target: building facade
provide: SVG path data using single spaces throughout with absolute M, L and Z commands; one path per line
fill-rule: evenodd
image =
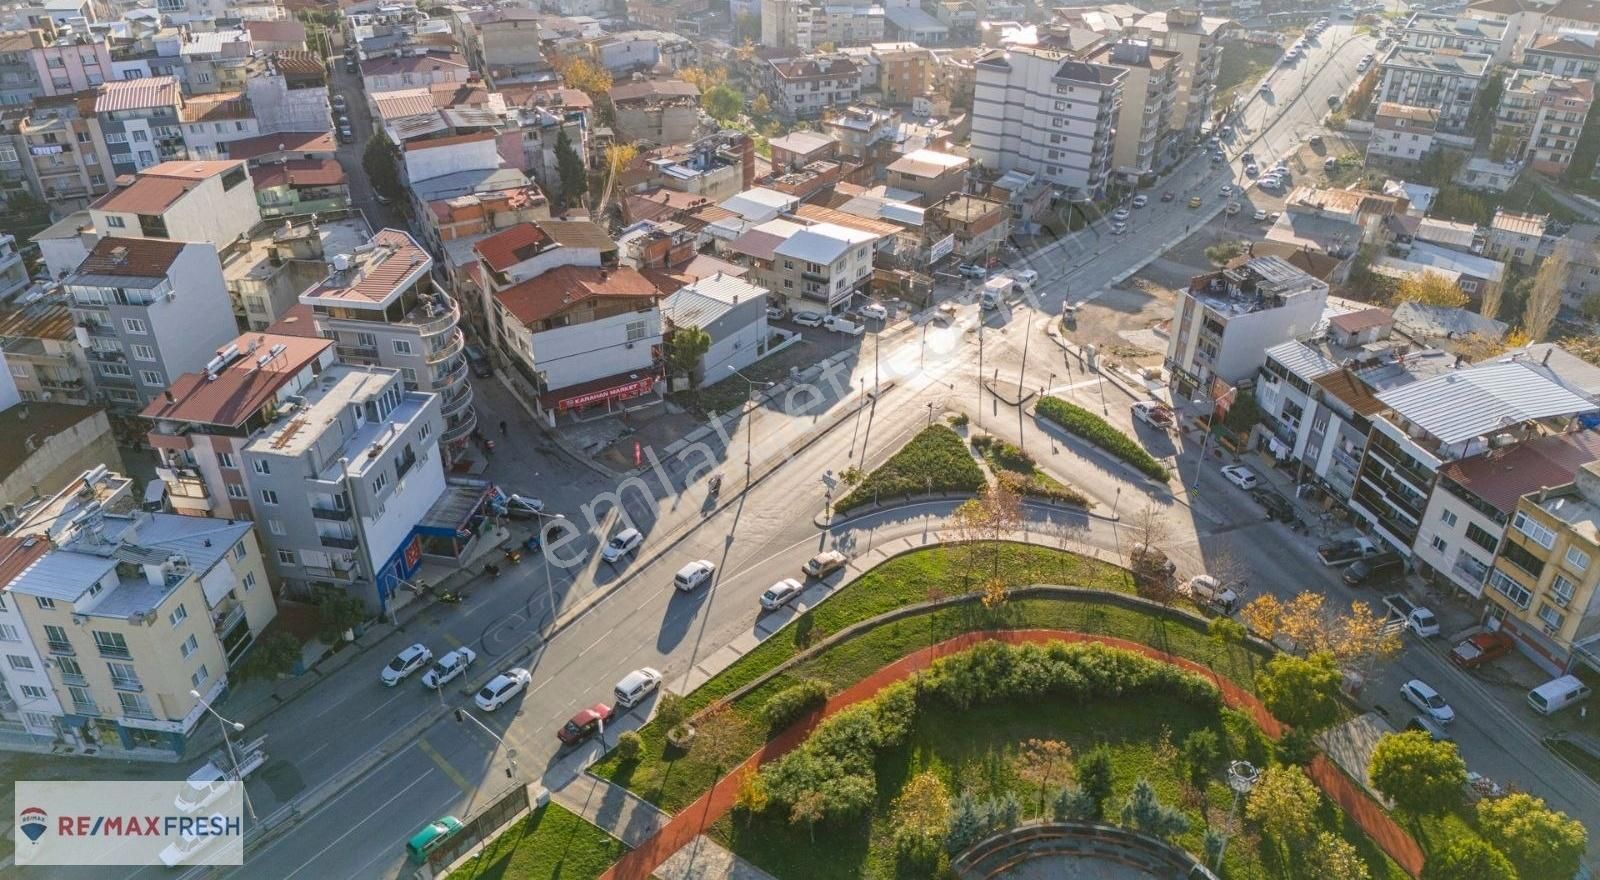
M 1015 47 L 1008 51 L 991 53 L 977 62 L 977 83 L 974 96 L 971 156 L 987 169 L 1004 173 L 1012 170 L 1040 174 L 1053 185 L 1070 188 L 1083 198 L 1098 198 L 1105 190 L 1112 165 L 1115 130 L 1126 72 L 1116 68 L 1078 61 L 1056 51 Z

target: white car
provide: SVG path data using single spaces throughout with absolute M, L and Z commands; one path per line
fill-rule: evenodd
M 1136 209 L 1145 207 L 1148 203 L 1148 196 L 1141 194 L 1135 196 L 1132 200 L 1131 205 Z
M 1253 220 L 1258 221 L 1264 221 L 1269 218 L 1269 214 L 1265 209 L 1257 208 L 1252 215 Z
M 504 705 L 527 687 L 531 680 L 531 672 L 527 669 L 514 667 L 505 671 L 486 684 L 475 696 L 475 702 L 482 711 L 493 711 Z
M 762 608 L 769 611 L 775 610 L 789 603 L 803 591 L 803 585 L 795 578 L 786 578 L 776 583 L 762 594 L 760 601 Z
M 821 313 L 809 311 L 795 313 L 792 317 L 792 322 L 800 326 L 813 327 L 819 327 L 824 321 L 826 316 Z
M 888 309 L 880 303 L 873 302 L 863 306 L 859 311 L 865 317 L 883 321 L 888 319 Z
M 1222 475 L 1230 482 L 1242 489 L 1248 490 L 1254 488 L 1258 482 L 1258 478 L 1248 467 L 1240 465 L 1228 465 L 1221 468 Z
M 463 674 L 477 658 L 475 652 L 466 647 L 460 647 L 445 655 L 437 661 L 429 671 L 424 674 L 421 680 L 424 686 L 435 689 L 439 688 Z
M 710 580 L 715 570 L 715 564 L 707 560 L 702 559 L 691 562 L 682 567 L 674 577 L 674 585 L 676 589 L 685 592 L 691 592 Z
M 1113 212 L 1112 217 L 1113 221 L 1126 221 L 1130 216 L 1130 211 L 1126 208 L 1120 208 Z
M 978 279 L 982 279 L 988 277 L 988 270 L 985 268 L 976 264 L 964 263 L 959 265 L 957 270 L 960 275 L 967 278 Z
M 1225 184 L 1219 189 L 1219 194 L 1224 197 L 1230 197 L 1234 192 L 1234 187 L 1229 184 Z
M 767 306 L 766 313 L 768 320 L 781 320 L 787 317 L 787 312 L 784 307 L 776 305 Z
M 380 673 L 381 680 L 386 686 L 393 687 L 432 661 L 433 657 L 431 650 L 421 643 L 416 643 L 402 650 Z
M 602 550 L 602 558 L 608 563 L 615 564 L 624 557 L 634 553 L 642 543 L 643 535 L 636 528 L 625 528 L 610 539 Z
M 1039 275 L 1037 271 L 1030 269 L 1012 270 L 1011 275 L 1014 280 L 1031 287 L 1037 283 L 1039 279 Z
M 662 673 L 651 667 L 642 667 L 631 672 L 614 686 L 614 694 L 617 704 L 625 708 L 631 708 L 643 700 L 651 693 L 658 689 L 663 679 Z
M 1113 235 L 1121 235 L 1127 232 L 1128 228 L 1126 222 L 1114 222 L 1110 228 L 1110 233 Z
M 1402 696 L 1418 709 L 1439 723 L 1446 724 L 1453 722 L 1455 715 L 1452 709 L 1433 688 L 1419 679 L 1412 679 L 1401 686 Z

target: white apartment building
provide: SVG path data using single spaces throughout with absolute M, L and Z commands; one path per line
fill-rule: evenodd
M 1376 160 L 1395 162 L 1419 162 L 1432 151 L 1439 113 L 1436 109 L 1399 104 L 1385 101 L 1378 105 L 1366 155 L 1369 162 Z
M 1183 132 L 1191 139 L 1198 137 L 1215 110 L 1214 104 L 1223 49 L 1221 40 L 1228 30 L 1236 26 L 1230 19 L 1206 16 L 1192 9 L 1170 9 L 1145 15 L 1133 24 L 1133 32 L 1150 38 L 1158 47 L 1179 53 L 1181 60 L 1177 74 L 1178 79 L 1171 120 L 1172 128 Z
M 1136 184 L 1141 177 L 1154 173 L 1170 132 L 1172 112 L 1177 99 L 1177 86 L 1181 57 L 1178 53 L 1153 47 L 1149 41 L 1124 40 L 1101 48 L 1087 57 L 1086 61 L 1124 70 L 1126 75 L 1123 85 L 1121 107 L 1115 123 L 1116 131 L 1112 156 L 1113 169 L 1124 179 Z
M 1267 348 L 1311 334 L 1320 320 L 1327 303 L 1328 284 L 1304 272 L 1279 256 L 1256 257 L 1239 266 L 1191 279 L 1190 289 L 1178 300 L 1165 362 L 1174 383 L 1186 400 L 1199 391 L 1209 391 L 1213 377 L 1232 385 L 1255 376 L 1265 361 Z
M 819 304 L 831 312 L 844 306 L 855 292 L 864 289 L 871 279 L 873 249 L 879 237 L 869 232 L 832 223 L 823 222 L 803 227 L 775 247 L 769 287 L 773 293 L 789 301 L 792 307 L 799 308 L 808 303 Z
M 1063 52 L 1014 46 L 1010 50 L 992 52 L 976 62 L 971 157 L 988 169 L 1002 173 L 1014 170 L 1040 174 L 1052 184 L 1074 190 L 1083 198 L 1097 198 L 1104 192 L 1111 168 L 1116 124 L 1126 72 L 1117 68 L 1075 60 Z
M 138 173 L 131 183 L 116 187 L 88 207 L 93 228 L 98 235 L 140 239 L 163 239 L 180 242 L 207 242 L 220 250 L 244 235 L 261 220 L 257 199 L 244 160 L 201 161 L 185 160 L 164 162 Z
M 1505 39 L 1507 24 L 1463 16 L 1424 12 L 1413 13 L 1405 25 L 1399 42 L 1405 46 L 1426 49 L 1452 49 L 1469 53 L 1490 55 L 1494 65 L 1503 65 L 1510 61 L 1513 44 Z
M 770 97 L 778 115 L 787 120 L 816 118 L 831 108 L 848 106 L 860 96 L 861 85 L 859 72 L 854 62 L 844 56 L 816 56 L 803 58 L 777 60 L 770 62 Z
M 1463 132 L 1492 60 L 1489 55 L 1452 49 L 1429 49 L 1397 44 L 1380 63 L 1380 79 L 1375 96 L 1377 100 L 1438 109 L 1439 127 L 1448 132 Z

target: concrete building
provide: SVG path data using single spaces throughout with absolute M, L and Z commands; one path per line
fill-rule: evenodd
M 890 106 L 910 105 L 915 98 L 927 96 L 932 83 L 932 76 L 936 63 L 931 51 L 914 42 L 876 43 L 870 47 L 871 56 L 878 68 L 877 85 L 883 102 Z
M 1548 215 L 1527 214 L 1497 209 L 1491 222 L 1484 254 L 1491 258 L 1524 266 L 1531 267 L 1540 255 L 1540 249 L 1549 221 Z
M 863 106 L 850 106 L 824 116 L 821 125 L 822 131 L 839 142 L 839 157 L 863 164 L 877 161 L 889 154 L 895 131 L 901 115 L 895 110 Z
M 469 12 L 457 17 L 459 42 L 465 46 L 468 60 L 492 84 L 512 82 L 551 68 L 541 49 L 541 15 L 532 9 L 501 8 Z
M 98 407 L 51 402 L 23 401 L 0 411 L 0 432 L 13 441 L 0 444 L 0 531 L 8 531 L 46 498 L 39 494 L 68 483 L 76 476 L 99 465 L 118 466 L 120 458 L 105 409 Z
M 333 121 L 329 106 L 328 73 L 319 55 L 309 52 L 284 50 L 265 54 L 259 53 L 251 58 L 243 87 L 259 133 L 292 136 L 296 133 L 313 132 L 333 132 Z M 239 139 L 230 139 L 228 157 L 241 158 L 232 149 Z
M 1011 214 L 1007 204 L 975 195 L 955 193 L 940 202 L 929 206 L 924 215 L 927 222 L 926 231 L 933 240 L 947 235 L 953 237 L 952 252 L 964 260 L 986 265 L 997 255 L 1009 236 L 1011 229 Z
M 95 138 L 109 157 L 111 178 L 145 169 L 167 161 L 187 158 L 180 118 L 182 99 L 178 80 L 172 76 L 154 76 L 140 79 L 107 81 L 98 87 L 94 104 Z
M 1170 123 L 1171 128 L 1192 140 L 1197 138 L 1216 110 L 1214 106 L 1223 49 L 1221 39 L 1233 25 L 1230 19 L 1207 16 L 1193 9 L 1170 9 L 1164 12 L 1149 12 L 1133 24 L 1133 31 L 1150 39 L 1155 46 L 1179 54 L 1176 89 Z
M 739 278 L 719 272 L 699 279 L 667 296 L 660 304 L 668 338 L 674 330 L 693 327 L 703 330 L 710 336 L 711 345 L 701 358 L 696 371 L 696 380 L 702 386 L 712 384 L 730 376 L 732 370 L 743 370 L 765 354 L 769 335 L 766 315 L 767 290 Z
M 312 306 L 320 332 L 336 341 L 339 357 L 344 363 L 378 365 L 398 370 L 407 389 L 432 393 L 442 424 L 435 439 L 444 452 L 445 467 L 460 458 L 476 425 L 458 305 L 434 280 L 432 257 L 407 232 L 386 228 L 348 254 L 333 254 L 330 275 L 301 294 L 300 302 Z
M 1492 60 L 1490 55 L 1451 49 L 1427 49 L 1402 45 L 1391 48 L 1379 64 L 1380 78 L 1374 97 L 1381 101 L 1434 108 L 1439 111 L 1439 128 L 1457 134 L 1466 130 L 1469 117 Z
M 99 127 L 92 98 L 67 97 L 39 98 L 32 103 L 27 116 L 18 121 L 17 128 L 27 162 L 26 175 L 36 182 L 39 196 L 64 213 L 86 206 L 92 198 L 108 191 L 109 183 L 117 174 L 111 170 L 110 158 L 96 137 Z
M 1596 45 L 1600 34 L 1585 31 L 1541 34 L 1535 36 L 1523 53 L 1521 64 L 1522 69 L 1571 80 L 1591 80 L 1600 75 L 1600 45 Z
M 1003 173 L 1014 171 L 1041 174 L 1049 182 L 1085 198 L 1098 198 L 1105 190 L 1111 169 L 1115 130 L 1126 72 L 1119 69 L 1075 60 L 1062 53 L 1048 50 L 1014 47 L 1008 51 L 992 52 L 977 62 L 977 82 L 973 107 L 971 157 L 987 169 Z
M 858 229 L 830 223 L 817 223 L 799 229 L 775 247 L 770 289 L 776 295 L 788 300 L 791 309 L 800 310 L 820 305 L 830 312 L 843 308 L 857 291 L 864 291 L 871 280 L 873 249 L 878 236 Z
M 660 146 L 688 143 L 693 140 L 699 121 L 699 89 L 692 84 L 676 80 L 645 80 L 616 85 L 609 94 L 615 113 L 614 132 L 623 141 L 641 141 Z
M 766 77 L 769 86 L 768 93 L 775 110 L 784 120 L 811 119 L 819 117 L 830 108 L 850 105 L 859 97 L 861 88 L 859 73 L 854 62 L 843 56 L 816 56 L 804 58 L 769 61 Z
M 1374 123 L 1366 154 L 1367 162 L 1419 162 L 1434 149 L 1434 135 L 1437 130 L 1439 113 L 1436 109 L 1406 105 L 1386 101 L 1379 104 L 1375 114 Z
M 272 421 L 277 411 L 315 382 L 319 374 L 336 363 L 333 340 L 315 337 L 287 336 L 255 332 L 240 336 L 222 348 L 205 369 L 176 377 L 167 392 L 150 403 L 140 415 L 154 423 L 145 438 L 158 455 L 157 477 L 165 484 L 169 504 L 178 514 L 256 520 L 245 478 L 243 449 L 254 432 Z
M 906 153 L 886 167 L 889 187 L 919 194 L 924 207 L 935 205 L 945 200 L 950 195 L 963 192 L 971 162 L 964 157 L 929 149 L 922 149 Z
M 1211 388 L 1213 378 L 1233 386 L 1256 375 L 1264 362 L 1268 348 L 1309 334 L 1319 322 L 1327 303 L 1328 285 L 1280 258 L 1276 256 L 1253 258 L 1233 268 L 1195 277 L 1177 304 L 1165 364 L 1179 393 L 1186 399 Z
M 403 50 L 401 54 L 370 58 L 360 64 L 364 88 L 370 104 L 372 94 L 400 89 L 450 83 L 464 83 L 470 78 L 470 68 L 463 57 L 449 50 L 430 50 L 423 51 Z
M 161 239 L 182 242 L 206 242 L 221 250 L 262 221 L 259 207 L 244 161 L 235 160 L 203 161 L 169 161 L 146 169 L 89 206 L 91 223 L 98 234 L 122 238 Z
M 1511 635 L 1530 658 L 1551 673 L 1566 673 L 1581 662 L 1591 671 L 1600 667 L 1600 562 L 1600 462 L 1590 461 L 1575 472 L 1572 482 L 1538 489 L 1520 497 L 1489 577 L 1490 618 Z
M 216 700 L 228 689 L 230 670 L 247 652 L 277 610 L 251 523 L 218 520 L 201 525 L 181 516 L 133 512 L 129 480 L 99 467 L 72 481 L 0 543 L 0 581 L 19 641 L 7 644 L 6 688 L 28 733 L 65 751 L 176 759 L 206 715 L 198 699 Z
M 1103 47 L 1089 55 L 1085 61 L 1125 71 L 1120 109 L 1116 120 L 1112 156 L 1113 170 L 1126 182 L 1137 184 L 1143 178 L 1154 173 L 1167 147 L 1173 109 L 1177 100 L 1178 73 L 1182 57 L 1176 52 L 1152 47 L 1150 41 L 1123 40 Z
M 1565 79 L 1526 71 L 1516 71 L 1506 78 L 1500 103 L 1496 109 L 1495 136 L 1508 139 L 1507 161 L 1528 162 L 1535 171 L 1555 177 L 1563 175 L 1571 163 L 1579 136 L 1594 100 L 1594 81 Z
M 62 284 L 69 297 L 78 340 L 93 368 L 89 378 L 97 399 L 104 400 L 117 415 L 132 415 L 162 393 L 177 375 L 199 369 L 238 333 L 215 249 L 208 244 L 110 236 L 99 240 L 84 262 Z
M 286 400 L 273 421 L 261 427 L 243 449 L 242 464 L 262 539 L 285 596 L 308 597 L 318 588 L 338 589 L 364 602 L 372 614 L 390 610 L 420 564 L 420 546 L 413 531 L 445 489 L 441 456 L 436 452 L 443 427 L 437 394 L 405 390 L 405 381 L 398 369 L 336 364 L 327 369 L 294 400 Z
M 300 294 L 327 276 L 329 259 L 336 254 L 350 253 L 371 240 L 371 231 L 360 214 L 332 213 L 263 221 L 221 252 L 223 274 L 236 320 L 251 330 L 263 330 L 298 305 Z
M 1451 49 L 1469 53 L 1489 55 L 1494 65 L 1503 65 L 1509 63 L 1514 46 L 1505 40 L 1506 24 L 1463 16 L 1426 12 L 1416 12 L 1406 21 L 1399 40 L 1401 45 L 1422 49 Z
M 87 383 L 88 365 L 84 350 L 77 342 L 73 318 L 64 295 L 56 294 L 24 305 L 10 305 L 0 308 L 0 347 L 21 400 L 83 405 L 89 402 L 92 394 Z

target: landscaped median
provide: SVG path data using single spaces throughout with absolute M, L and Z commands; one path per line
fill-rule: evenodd
M 1052 396 L 1044 396 L 1035 404 L 1035 411 L 1038 416 L 1081 438 L 1130 465 L 1146 476 L 1164 483 L 1171 479 L 1167 468 L 1154 458 L 1133 439 L 1099 416 L 1081 407 Z
M 884 499 L 930 492 L 958 492 L 977 493 L 986 483 L 985 475 L 955 431 L 943 424 L 933 424 L 921 431 L 881 466 L 869 473 L 850 491 L 834 503 L 834 511 L 843 512 Z

